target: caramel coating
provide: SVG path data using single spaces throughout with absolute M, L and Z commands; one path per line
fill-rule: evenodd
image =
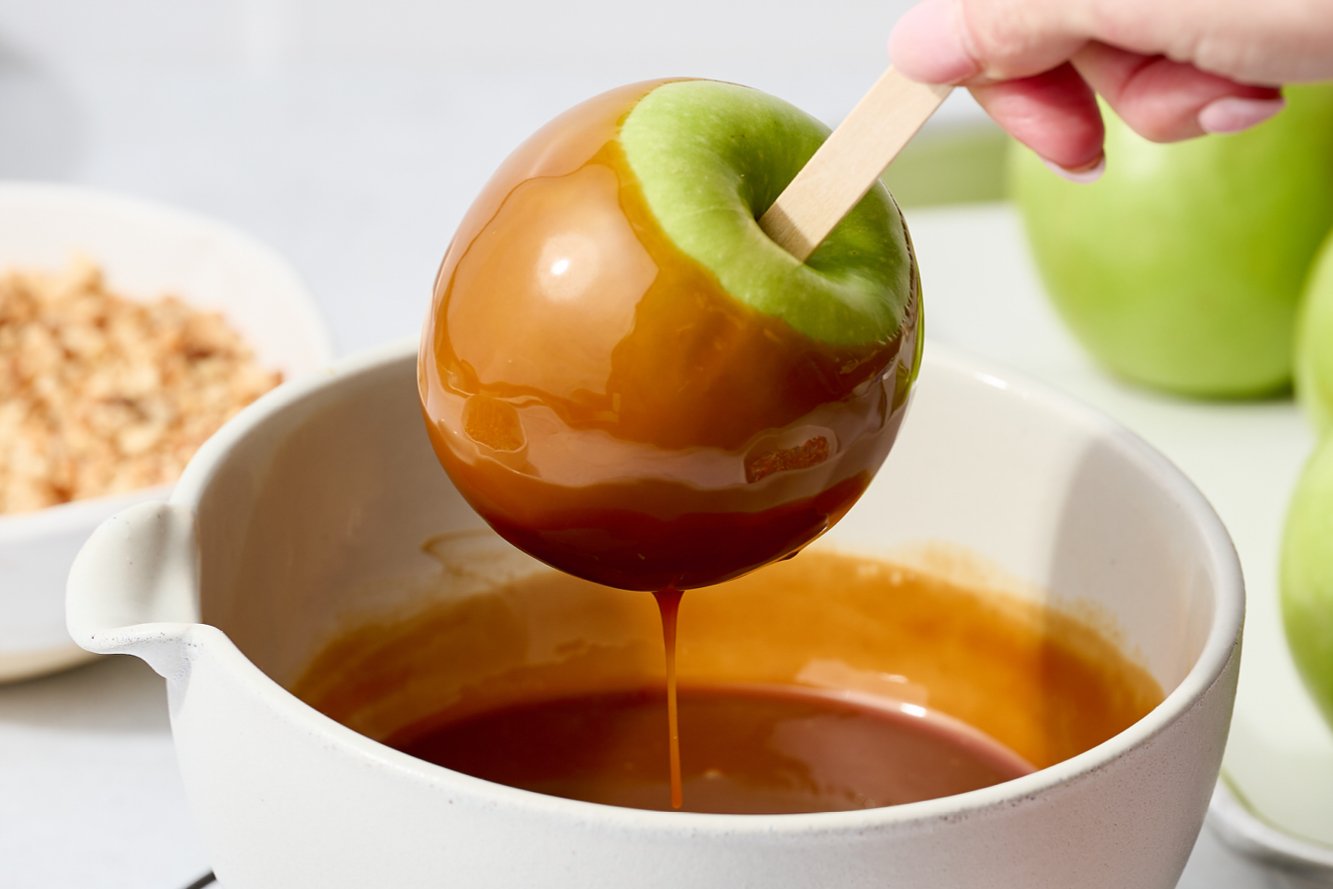
M 730 298 L 708 271 L 668 242 L 650 213 L 617 139 L 618 124 L 655 82 L 616 89 L 565 112 L 528 140 L 500 168 L 467 213 L 442 263 L 420 352 L 419 387 L 430 437 L 441 462 L 464 497 L 501 535 L 536 558 L 576 576 L 624 589 L 694 588 L 726 580 L 798 551 L 850 509 L 886 455 L 900 425 L 919 355 L 918 300 L 893 343 L 856 349 L 831 349 Z

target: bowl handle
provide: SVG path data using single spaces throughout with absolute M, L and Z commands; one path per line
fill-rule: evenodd
M 137 504 L 116 514 L 99 525 L 75 557 L 67 583 L 66 602 L 67 629 L 77 645 L 96 653 L 128 653 L 141 657 L 167 679 L 180 677 L 185 669 L 183 637 L 197 621 L 197 557 L 192 518 L 166 501 Z

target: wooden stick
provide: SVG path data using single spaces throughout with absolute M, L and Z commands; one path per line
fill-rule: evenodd
M 804 166 L 758 222 L 773 240 L 804 262 L 842 218 L 859 202 L 886 168 L 949 94 L 952 86 L 922 84 L 907 79 L 890 67 Z

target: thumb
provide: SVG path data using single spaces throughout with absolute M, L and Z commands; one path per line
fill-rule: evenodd
M 889 37 L 889 53 L 894 65 L 909 78 L 928 83 L 961 83 L 1019 78 L 1052 70 L 1073 56 L 1088 41 L 1071 23 L 1060 20 L 1068 2 L 991 3 L 993 15 L 983 15 L 984 22 L 972 22 L 962 0 L 923 0 L 900 17 Z M 986 26 L 978 31 L 977 24 Z

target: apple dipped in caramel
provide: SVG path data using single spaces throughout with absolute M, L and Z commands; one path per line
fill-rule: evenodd
M 887 190 L 876 186 L 803 264 L 766 237 L 756 221 L 828 134 L 823 125 L 777 99 L 737 85 L 687 80 L 639 84 L 613 90 L 573 108 L 540 130 L 505 161 L 466 214 L 441 266 L 420 350 L 419 387 L 429 432 L 438 457 L 463 496 L 502 537 L 556 569 L 609 586 L 640 590 L 687 589 L 720 582 L 799 551 L 851 508 L 887 455 L 903 417 L 919 362 L 921 339 L 919 278 L 906 227 Z

